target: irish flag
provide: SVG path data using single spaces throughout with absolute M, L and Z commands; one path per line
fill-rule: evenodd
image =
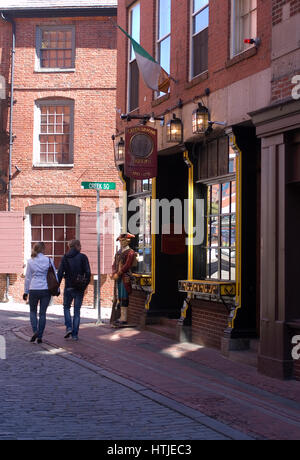
M 166 71 L 154 59 L 145 49 L 141 47 L 139 43 L 130 36 L 125 30 L 118 26 L 119 29 L 130 39 L 135 53 L 138 66 L 139 70 L 142 75 L 144 81 L 149 88 L 153 90 L 168 93 L 170 85 L 170 77 Z

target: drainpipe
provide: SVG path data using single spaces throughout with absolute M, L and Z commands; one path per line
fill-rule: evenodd
M 14 87 L 15 65 L 16 39 L 16 26 L 15 22 L 11 17 L 7 17 L 1 12 L 1 16 L 4 21 L 11 23 L 12 27 L 12 46 L 11 69 L 11 79 L 10 102 L 10 106 L 9 129 L 9 156 L 8 179 L 8 210 L 10 213 L 11 209 L 12 183 L 12 160 L 13 138 L 13 119 L 14 97 Z M 5 297 L 4 301 L 8 302 L 9 282 L 10 284 L 9 274 L 7 274 L 6 279 L 6 290 Z

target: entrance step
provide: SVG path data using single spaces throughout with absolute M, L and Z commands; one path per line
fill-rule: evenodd
M 158 322 L 155 324 L 150 324 L 146 325 L 146 330 L 171 339 L 175 341 L 177 341 L 177 325 L 178 319 L 158 318 Z

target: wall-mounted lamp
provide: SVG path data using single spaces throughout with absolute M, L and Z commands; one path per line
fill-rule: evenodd
M 201 103 L 199 103 L 197 109 L 193 112 L 192 117 L 192 126 L 193 134 L 204 134 L 207 130 L 209 126 L 210 117 L 209 112 L 209 110 Z
M 120 162 L 124 162 L 125 158 L 125 142 L 122 136 L 119 141 L 115 144 L 114 142 L 114 147 L 115 159 L 116 163 Z M 115 137 L 113 134 L 112 138 L 113 142 L 115 141 Z
M 170 143 L 181 143 L 183 138 L 183 126 L 182 122 L 178 117 L 177 119 L 176 114 L 173 114 L 173 118 L 167 123 L 167 142 Z

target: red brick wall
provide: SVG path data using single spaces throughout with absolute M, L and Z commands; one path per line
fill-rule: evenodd
M 222 304 L 213 303 L 197 300 L 192 300 L 192 342 L 206 346 L 221 349 L 221 340 L 224 334 L 224 330 L 226 329 L 228 320 L 228 313 Z
M 283 18 L 283 7 L 285 4 L 290 3 L 290 12 L 291 16 L 292 16 L 300 12 L 300 0 L 273 0 L 272 5 L 272 22 L 273 26 L 281 22 Z
M 271 102 L 275 102 L 286 99 L 291 97 L 293 87 L 292 78 L 298 73 L 293 70 L 290 61 L 289 63 L 285 63 L 286 67 L 286 72 L 284 76 L 279 78 L 273 78 L 272 87 Z M 292 17 L 300 13 L 300 0 L 273 0 L 272 5 L 272 23 L 273 27 L 279 24 L 283 21 L 283 7 L 289 4 L 289 10 L 288 10 L 290 17 Z M 300 64 L 298 63 L 299 70 L 298 74 L 300 74 Z M 294 52 L 294 50 L 289 50 Z
M 128 312 L 128 321 L 131 325 L 132 324 L 140 325 L 141 319 L 143 314 L 145 310 L 146 294 L 142 292 L 134 290 L 130 297 L 130 300 Z
M 171 74 L 179 83 L 171 82 L 171 95 L 162 98 L 153 104 L 153 92 L 147 88 L 140 77 L 140 101 L 139 112 L 143 114 L 150 113 L 154 110 L 156 115 L 160 115 L 177 104 L 180 97 L 185 103 L 192 100 L 197 96 L 202 95 L 207 87 L 213 92 L 270 67 L 271 59 L 270 51 L 271 41 L 271 0 L 258 0 L 258 35 L 261 39 L 262 43 L 256 54 L 235 64 L 229 60 L 230 12 L 230 0 L 225 0 L 221 2 L 214 1 L 210 2 L 209 55 L 208 74 L 190 82 L 188 81 L 189 69 L 189 52 L 190 46 L 189 13 L 190 1 L 184 1 L 172 2 L 172 27 Z M 144 48 L 155 56 L 155 0 L 141 0 L 141 44 Z M 118 81 L 117 106 L 123 113 L 127 112 L 126 100 L 127 90 L 127 70 L 128 39 L 119 31 L 118 36 Z M 127 28 L 127 6 L 133 3 L 126 0 L 120 0 L 118 10 L 118 23 L 123 27 Z M 124 130 L 125 124 L 117 118 L 117 126 L 120 131 Z
M 12 210 L 25 212 L 26 207 L 41 204 L 65 204 L 79 207 L 83 211 L 96 212 L 96 192 L 80 190 L 81 181 L 110 181 L 117 182 L 117 191 L 109 192 L 102 192 L 102 198 L 111 197 L 117 207 L 119 192 L 122 186 L 115 166 L 113 146 L 111 137 L 115 132 L 116 81 L 116 30 L 108 18 L 16 19 L 15 93 L 15 101 L 13 123 L 13 132 L 16 137 L 13 145 L 12 164 L 14 176 L 12 182 Z M 34 101 L 42 98 L 68 98 L 74 100 L 74 168 L 33 168 Z M 76 42 L 76 68 L 74 72 L 41 73 L 35 71 L 35 60 L 36 26 L 45 25 L 71 24 L 75 26 Z M 0 19 L 0 74 L 7 77 L 9 72 L 11 48 L 11 26 Z M 24 278 L 19 274 L 11 277 L 10 295 L 19 302 L 22 298 Z M 112 282 L 105 276 L 103 280 L 102 296 L 104 305 L 111 305 L 112 293 Z M 91 285 L 85 298 L 86 303 L 93 304 L 93 285 Z M 8 145 L 0 145 L 1 153 L 7 155 Z M 6 203 L 0 195 L 0 206 L 5 209 Z M 21 174 L 15 171 L 15 164 L 20 168 Z M 5 119 L 4 123 L 6 131 L 9 128 Z M 61 296 L 57 302 L 63 301 Z

